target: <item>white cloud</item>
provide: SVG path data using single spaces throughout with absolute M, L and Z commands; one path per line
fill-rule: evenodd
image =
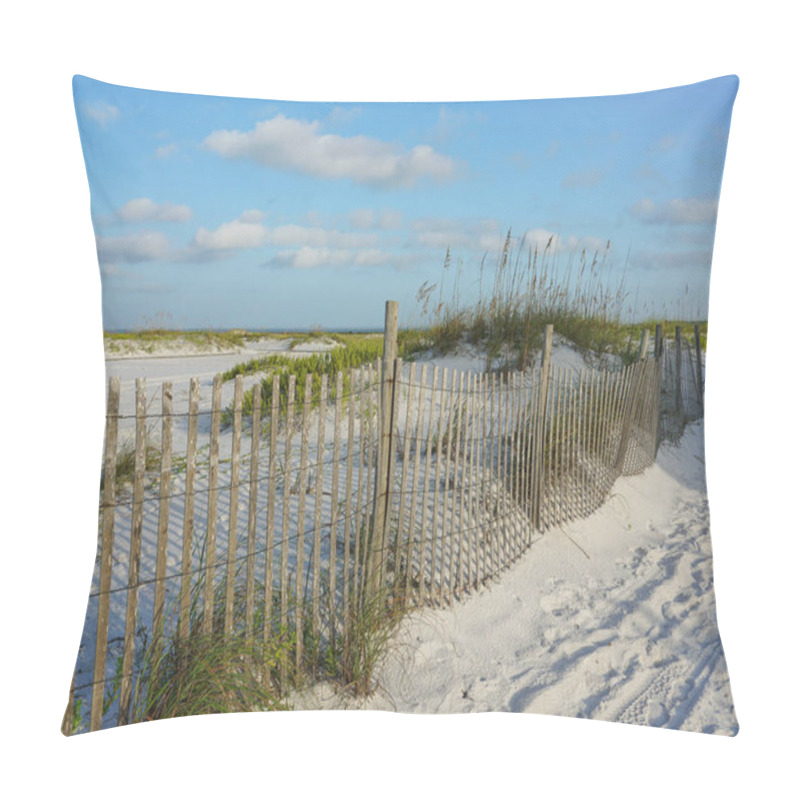
M 161 159 L 170 157 L 171 156 L 178 152 L 178 146 L 173 143 L 164 145 L 157 148 L 155 152 L 156 157 Z
M 378 249 L 361 250 L 344 249 L 304 246 L 296 250 L 283 251 L 278 254 L 268 263 L 298 269 L 308 269 L 320 267 L 334 267 L 357 266 L 368 267 L 384 265 L 391 261 L 391 255 Z
M 120 112 L 118 108 L 112 105 L 98 102 L 93 104 L 84 104 L 82 107 L 84 112 L 88 117 L 96 122 L 103 127 L 119 118 Z
M 191 209 L 184 205 L 173 205 L 168 203 L 158 204 L 149 198 L 143 197 L 130 200 L 116 212 L 116 217 L 122 222 L 150 222 L 157 221 L 184 222 L 190 220 L 192 215 Z
M 261 213 L 257 211 L 247 211 L 236 220 L 224 223 L 212 231 L 200 227 L 194 236 L 193 245 L 202 250 L 223 250 L 246 249 L 270 245 L 281 247 L 346 248 L 359 248 L 375 246 L 379 238 L 374 234 L 343 232 L 337 230 L 291 224 L 269 228 L 260 223 Z
M 212 232 L 202 227 L 197 230 L 194 237 L 193 244 L 201 249 L 210 250 L 248 249 L 265 245 L 267 237 L 267 232 L 264 226 L 256 222 L 247 222 L 239 220 L 224 223 Z
M 172 251 L 167 237 L 161 233 L 149 231 L 143 231 L 134 234 L 116 237 L 96 237 L 98 259 L 101 264 L 134 263 L 163 259 L 171 257 Z
M 451 179 L 455 173 L 455 164 L 450 158 L 434 151 L 432 147 L 424 144 L 405 150 L 394 144 L 365 136 L 346 137 L 319 133 L 319 121 L 306 122 L 279 115 L 271 119 L 260 121 L 251 131 L 219 130 L 212 133 L 204 140 L 205 146 L 227 158 L 246 158 L 268 167 L 297 171 L 323 178 L 346 179 L 377 186 L 409 186 L 426 177 L 441 181 Z
M 717 201 L 698 198 L 674 198 L 660 205 L 655 203 L 648 197 L 636 202 L 632 208 L 632 213 L 644 222 L 656 224 L 662 224 L 679 225 L 712 223 L 716 220 L 717 212 Z
M 540 228 L 527 230 L 522 238 L 522 244 L 524 248 L 536 249 L 543 250 L 548 244 L 555 245 L 558 240 L 558 235 L 546 229 Z

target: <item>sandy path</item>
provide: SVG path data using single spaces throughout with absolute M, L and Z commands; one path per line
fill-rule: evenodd
M 454 608 L 418 613 L 406 619 L 396 651 L 388 659 L 380 676 L 381 689 L 366 703 L 369 708 L 416 712 L 518 711 L 581 717 L 732 735 L 738 728 L 733 709 L 726 665 L 716 626 L 708 509 L 704 483 L 702 426 L 692 425 L 678 448 L 663 444 L 657 463 L 642 475 L 617 481 L 611 501 L 588 519 L 548 533 L 500 581 Z M 315 699 L 325 705 L 335 702 L 331 697 Z

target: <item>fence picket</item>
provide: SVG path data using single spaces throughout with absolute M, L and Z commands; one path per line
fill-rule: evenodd
M 184 639 L 190 635 L 190 620 L 192 597 L 191 573 L 192 567 L 192 546 L 194 535 L 194 519 L 197 439 L 199 410 L 199 379 L 193 378 L 190 382 L 186 466 L 184 515 L 182 535 L 182 556 L 179 634 Z
M 249 476 L 248 511 L 248 525 L 246 571 L 245 604 L 245 632 L 247 637 L 251 638 L 253 634 L 255 607 L 255 588 L 256 568 L 255 563 L 257 512 L 258 473 L 260 438 L 260 424 L 261 396 L 260 385 L 254 389 L 251 428 L 251 442 Z
M 146 387 L 144 378 L 136 378 L 136 417 L 133 504 L 131 519 L 129 565 L 123 654 L 121 666 L 118 718 L 118 725 L 128 724 L 132 695 L 132 686 L 138 601 L 139 576 L 142 542 L 143 507 L 146 449 Z
M 429 559 L 425 559 L 425 551 L 426 523 L 428 512 L 428 500 L 431 471 L 431 460 L 434 432 L 435 406 L 437 383 L 439 377 L 438 366 L 434 365 L 432 372 L 432 378 L 430 394 L 430 417 L 428 426 L 421 514 L 421 552 L 423 560 L 428 562 L 430 568 L 429 581 L 425 590 L 425 568 L 422 562 L 420 566 L 420 599 L 426 598 L 432 600 L 434 594 L 436 554 L 436 509 L 435 502 L 431 512 L 431 555 Z M 441 428 L 440 422 L 437 435 Z
M 205 566 L 204 610 L 202 624 L 202 631 L 204 635 L 208 635 L 212 632 L 213 624 L 216 554 L 217 514 L 221 401 L 221 376 L 215 375 L 213 382 L 209 461 L 209 479 Z
M 296 376 L 292 373 L 289 377 L 287 393 L 286 418 L 286 431 L 284 455 L 283 482 L 282 532 L 281 545 L 280 588 L 281 603 L 280 630 L 281 637 L 288 637 L 289 627 L 288 612 L 289 590 L 289 533 L 291 493 L 292 451 L 291 444 L 294 425 L 294 410 L 296 399 Z M 285 685 L 288 666 L 286 657 L 281 662 L 281 684 Z
M 274 564 L 276 515 L 275 511 L 277 468 L 277 452 L 280 400 L 280 376 L 276 373 L 273 377 L 270 419 L 268 466 L 268 487 L 266 529 L 265 580 L 264 595 L 265 602 L 263 639 L 265 646 L 273 636 L 273 623 L 272 619 L 274 584 Z M 256 392 L 260 394 L 261 390 L 259 385 Z
M 171 481 L 172 443 L 172 382 L 163 382 L 162 387 L 162 415 L 160 479 L 159 484 L 159 502 L 156 565 L 155 576 L 153 620 L 153 635 L 154 641 L 162 636 L 165 595 L 165 581 L 166 569 Z
M 336 602 L 338 526 L 339 510 L 338 506 L 339 490 L 339 461 L 341 453 L 341 441 L 340 432 L 343 404 L 343 397 L 344 377 L 342 371 L 338 371 L 336 375 L 334 421 L 334 435 L 331 492 L 331 511 L 328 566 L 329 574 L 329 583 L 328 588 L 331 625 L 330 626 L 330 648 L 334 649 L 336 634 L 336 616 L 335 612 Z M 345 550 L 345 560 L 347 555 Z
M 437 434 L 436 456 L 432 518 L 432 537 L 431 578 L 431 592 L 433 593 L 436 582 L 436 568 L 438 563 L 439 573 L 439 579 L 437 595 L 439 603 L 442 603 L 444 587 L 444 565 L 445 543 L 444 533 L 445 527 L 444 502 L 443 507 L 440 543 L 440 551 L 436 539 L 436 532 L 439 527 L 437 523 L 440 491 L 440 481 L 442 462 L 442 449 L 445 443 L 444 438 L 444 428 L 445 422 L 444 411 L 447 400 L 447 388 L 448 368 L 442 368 L 441 377 L 439 419 Z
M 314 530 L 311 597 L 312 597 L 312 638 L 317 643 L 320 627 L 320 612 L 321 552 L 323 477 L 325 446 L 325 427 L 327 415 L 328 393 L 328 377 L 324 372 L 321 377 L 318 422 L 316 478 L 315 485 Z
M 413 530 L 413 523 L 411 523 L 404 542 L 404 530 L 406 514 L 406 499 L 408 495 L 408 463 L 410 456 L 410 443 L 412 436 L 412 430 L 411 423 L 412 417 L 415 369 L 413 362 L 410 366 L 407 393 L 404 439 L 403 443 L 402 468 L 400 484 L 395 548 L 395 599 L 402 594 L 402 602 L 406 603 L 410 583 L 411 565 L 411 542 Z M 411 508 L 408 514 L 409 518 L 413 521 L 413 501 L 411 501 Z M 405 558 L 405 569 L 401 563 L 401 552 Z M 395 395 L 399 394 L 397 379 L 395 385 Z M 402 590 L 400 586 L 401 580 L 403 584 Z
M 239 374 L 235 376 L 234 407 L 232 430 L 231 453 L 231 471 L 229 501 L 229 525 L 227 555 L 224 631 L 228 635 L 233 628 L 234 620 L 234 610 L 238 529 L 239 484 L 241 443 L 243 386 L 243 375 Z
M 306 496 L 308 492 L 308 466 L 309 430 L 313 381 L 312 373 L 308 372 L 305 379 L 301 428 L 301 449 L 298 478 L 296 489 L 298 497 L 297 514 L 297 536 L 295 582 L 295 646 L 296 668 L 300 673 L 304 649 L 304 634 L 303 630 L 305 603 L 305 514 Z
M 90 731 L 99 730 L 102 723 L 105 682 L 110 601 L 109 593 L 112 573 L 115 512 L 118 425 L 120 398 L 120 378 L 116 376 L 109 379 L 107 398 L 107 408 L 104 453 L 101 541 L 100 548 L 100 565 L 98 607 L 96 628 L 93 679 L 90 713 Z

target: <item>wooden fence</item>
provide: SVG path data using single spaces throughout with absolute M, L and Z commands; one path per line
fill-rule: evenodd
M 134 413 L 120 413 L 120 380 L 109 380 L 98 552 L 84 631 L 63 731 L 92 730 L 129 722 L 139 673 L 137 647 L 166 633 L 181 637 L 215 632 L 269 640 L 290 639 L 292 667 L 310 672 L 348 636 L 367 602 L 408 605 L 453 603 L 510 567 L 547 529 L 588 515 L 603 504 L 618 475 L 638 473 L 652 463 L 665 428 L 664 406 L 684 419 L 702 413 L 702 368 L 697 330 L 695 360 L 680 333 L 666 343 L 659 328 L 653 347 L 644 334 L 637 361 L 621 369 L 571 371 L 551 366 L 552 326 L 547 329 L 541 364 L 531 371 L 476 374 L 395 359 L 396 305 L 388 304 L 384 360 L 322 380 L 316 397 L 308 374 L 300 393 L 292 375 L 285 393 L 274 375 L 268 407 L 256 390 L 251 417 L 243 414 L 244 378 L 234 380 L 231 424 L 223 427 L 222 382 L 214 378 L 210 407 L 200 407 L 200 382 L 193 378 L 177 409 L 171 382 L 160 386 L 160 411 L 148 410 L 145 379 L 137 379 Z M 131 445 L 120 446 L 121 433 L 130 433 Z M 77 699 L 82 721 L 74 718 Z

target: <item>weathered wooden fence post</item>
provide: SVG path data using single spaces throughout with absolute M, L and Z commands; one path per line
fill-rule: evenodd
M 373 527 L 369 559 L 369 587 L 372 594 L 379 589 L 383 561 L 385 557 L 388 518 L 391 505 L 390 460 L 394 404 L 395 378 L 395 361 L 397 357 L 398 301 L 386 301 L 385 312 L 384 342 L 381 381 L 377 444 L 377 463 L 375 479 Z
M 544 487 L 543 473 L 544 467 L 544 444 L 545 422 L 552 350 L 553 333 L 554 329 L 552 323 L 545 326 L 542 353 L 538 399 L 536 415 L 534 468 L 532 472 L 534 502 L 533 503 L 533 524 L 535 529 L 540 530 L 541 504 Z
M 663 325 L 659 323 L 660 324 L 656 324 L 655 336 L 655 340 L 654 355 L 656 359 L 660 358 L 662 356 L 663 348 Z
M 681 352 L 681 329 L 680 325 L 676 325 L 675 330 L 675 362 L 676 384 L 676 409 L 678 418 L 681 418 L 683 413 L 682 408 L 682 375 Z
M 643 400 L 642 393 L 644 374 L 644 367 L 643 363 L 646 357 L 649 341 L 649 330 L 645 328 L 642 333 L 637 361 L 633 368 L 633 373 L 631 377 L 631 390 L 623 409 L 622 426 L 619 447 L 614 465 L 615 474 L 622 474 L 624 466 L 634 420 L 639 405 Z
M 695 324 L 694 329 L 695 347 L 697 359 L 697 381 L 698 399 L 701 411 L 702 412 L 704 408 L 702 360 L 702 355 L 700 331 L 699 324 Z
M 108 633 L 110 610 L 110 591 L 113 562 L 114 520 L 115 515 L 118 425 L 120 400 L 120 377 L 114 376 L 109 379 L 108 391 L 104 456 L 101 542 L 100 551 L 100 573 L 92 695 L 90 715 L 90 731 L 99 730 L 102 723 L 106 668 Z
M 650 334 L 649 329 L 645 328 L 642 330 L 642 334 L 640 342 L 640 347 L 638 357 L 638 361 L 643 361 L 646 357 L 649 344 L 649 336 Z

